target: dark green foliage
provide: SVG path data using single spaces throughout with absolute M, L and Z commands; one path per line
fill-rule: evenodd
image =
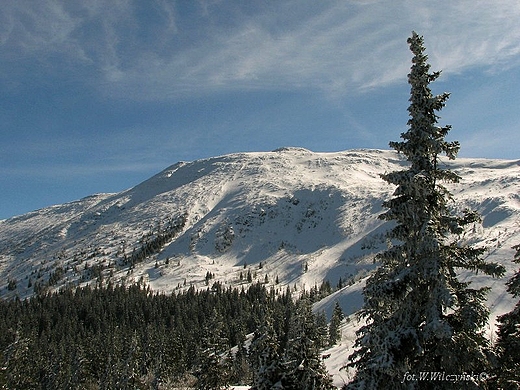
M 253 373 L 253 389 L 258 390 L 271 390 L 275 384 L 279 382 L 281 377 L 280 357 L 281 351 L 280 343 L 273 324 L 274 317 L 272 312 L 266 309 L 261 321 L 259 328 L 255 331 L 249 352 L 250 362 Z
M 148 234 L 147 236 L 143 237 L 141 246 L 138 249 L 134 250 L 130 257 L 130 258 L 125 261 L 134 264 L 140 262 L 152 255 L 159 252 L 165 244 L 177 235 L 184 227 L 187 221 L 187 213 L 171 220 L 163 227 L 159 225 L 157 232 Z
M 329 346 L 335 345 L 341 338 L 341 333 L 340 326 L 344 316 L 343 312 L 340 306 L 338 301 L 336 301 L 331 318 L 329 326 Z
M 236 330 L 236 338 L 237 342 L 236 353 L 231 356 L 231 376 L 230 383 L 238 385 L 250 385 L 252 382 L 252 369 L 249 364 L 248 351 L 245 344 L 246 342 L 245 328 L 239 325 Z
M 360 313 L 368 322 L 358 331 L 357 348 L 349 365 L 357 369 L 356 376 L 348 388 L 357 389 L 435 387 L 437 382 L 402 383 L 405 374 L 436 371 L 451 374 L 489 371 L 491 348 L 483 333 L 490 313 L 485 305 L 486 288 L 472 289 L 470 284 L 459 280 L 456 273 L 461 270 L 477 271 L 493 276 L 500 276 L 505 271 L 501 265 L 486 262 L 483 256 L 485 249 L 466 245 L 460 238 L 466 228 L 479 221 L 479 216 L 469 210 L 461 215 L 454 215 L 449 206 L 452 196 L 441 183 L 456 183 L 461 179 L 440 161 L 441 153 L 449 159 L 454 159 L 459 149 L 459 143 L 445 141 L 451 126 L 438 127 L 436 112 L 443 108 L 450 94 L 433 95 L 429 87 L 429 83 L 439 78 L 440 72 L 430 73 L 422 38 L 414 32 L 408 43 L 413 54 L 412 67 L 408 79 L 411 88 L 409 112 L 408 131 L 400 135 L 403 141 L 390 143 L 391 147 L 405 156 L 409 164 L 405 169 L 382 175 L 383 180 L 397 186 L 392 198 L 383 204 L 388 210 L 379 217 L 394 224 L 387 237 L 392 247 L 376 256 L 380 266 L 369 278 L 364 289 L 364 307 Z M 467 381 L 464 388 L 476 388 L 485 384 Z M 444 388 L 460 388 L 460 383 L 443 382 Z
M 15 389 L 34 388 L 37 386 L 38 382 L 37 373 L 35 369 L 31 364 L 31 358 L 30 339 L 21 337 L 19 329 L 14 333 L 14 339 L 5 349 L 3 353 L 4 363 L 2 367 L 2 371 L 5 372 L 4 382 L 2 388 L 5 388 L 6 383 L 11 388 Z
M 159 383 L 176 382 L 200 371 L 202 365 L 218 368 L 219 383 L 229 382 L 243 374 L 250 375 L 243 347 L 246 334 L 254 332 L 266 307 L 283 316 L 287 307 L 292 306 L 292 301 L 284 295 L 277 298 L 261 284 L 251 285 L 247 290 L 225 289 L 218 282 L 210 289 L 199 291 L 191 288 L 184 292 L 169 296 L 153 293 L 141 286 L 94 288 L 87 287 L 38 296 L 28 300 L 0 301 L 0 365 L 0 388 L 70 389 L 81 388 L 119 389 L 132 388 L 157 388 Z M 235 345 L 241 345 L 240 354 L 232 355 L 226 353 Z M 199 376 L 201 388 L 213 378 Z
M 316 329 L 316 336 L 314 341 L 318 349 L 324 349 L 329 346 L 329 336 L 327 320 L 326 313 L 323 311 L 315 314 L 315 323 L 314 325 Z
M 49 286 L 53 286 L 57 284 L 62 278 L 65 273 L 65 272 L 63 268 L 59 266 L 51 273 L 49 277 L 48 284 Z
M 312 303 L 317 302 L 331 294 L 333 292 L 329 281 L 325 279 L 319 287 L 315 284 L 309 291 L 310 292 L 305 291 L 302 293 L 302 297 L 305 297 L 309 299 Z
M 204 390 L 220 389 L 228 386 L 231 378 L 231 359 L 229 351 L 229 341 L 226 334 L 224 319 L 217 310 L 213 310 L 210 319 L 203 327 L 201 348 L 197 355 L 198 361 L 196 370 L 197 384 L 197 389 Z
M 9 291 L 13 291 L 16 290 L 17 284 L 16 280 L 14 279 L 9 279 L 8 282 L 8 289 Z
M 208 285 L 209 285 L 209 281 L 214 278 L 214 274 L 210 273 L 212 272 L 207 271 L 205 278 L 205 284 Z
M 309 300 L 303 299 L 298 301 L 294 314 L 290 319 L 290 323 L 288 335 L 288 343 L 280 363 L 282 374 L 280 381 L 284 389 L 295 389 L 293 390 L 305 389 L 326 390 L 335 388 L 332 384 L 332 379 L 327 372 L 320 353 L 322 346 L 320 345 L 323 337 L 316 322 L 319 317 L 314 316 L 312 312 L 312 306 Z
M 498 339 L 496 345 L 499 363 L 496 372 L 498 385 L 496 386 L 507 390 L 520 388 L 520 300 L 511 311 L 499 317 Z M 507 283 L 507 291 L 515 298 L 520 298 L 520 268 Z M 515 245 L 516 253 L 513 261 L 520 264 L 520 245 Z
M 250 358 L 253 371 L 253 390 L 285 389 L 333 389 L 331 377 L 327 373 L 320 353 L 327 335 L 323 333 L 323 326 L 319 326 L 324 316 L 313 314 L 310 300 L 305 297 L 286 307 L 285 313 L 279 311 L 266 310 L 259 328 L 255 333 L 250 350 Z M 283 327 L 275 326 L 281 322 L 285 323 Z

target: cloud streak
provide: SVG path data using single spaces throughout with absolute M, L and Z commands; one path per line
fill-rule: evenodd
M 180 97 L 187 97 L 219 91 L 265 89 L 275 90 L 312 89 L 331 95 L 348 93 L 388 85 L 404 79 L 409 67 L 409 55 L 405 40 L 413 29 L 424 35 L 433 67 L 448 74 L 460 72 L 469 67 L 485 67 L 496 72 L 500 67 L 518 66 L 520 51 L 520 4 L 515 0 L 498 0 L 491 6 L 485 1 L 441 1 L 434 4 L 403 0 L 394 2 L 354 1 L 336 3 L 289 1 L 256 8 L 227 1 L 212 3 L 202 2 L 187 9 L 175 2 L 158 0 L 143 9 L 142 3 L 120 0 L 107 7 L 105 2 L 90 1 L 80 5 L 48 0 L 23 6 L 18 2 L 2 3 L 2 27 L 0 38 L 4 54 L 12 62 L 25 56 L 61 57 L 71 73 L 87 68 L 93 70 L 86 82 L 93 83 L 107 96 L 131 98 L 138 100 L 162 100 Z M 187 14 L 200 20 L 197 29 L 182 24 Z M 222 14 L 229 15 L 223 23 Z
M 508 64 L 512 66 L 518 64 L 520 29 L 517 22 L 520 12 L 518 3 L 502 1 L 491 7 L 484 3 L 462 2 L 419 6 L 419 12 L 415 2 L 392 2 L 392 4 L 343 2 L 330 8 L 321 8 L 315 13 L 307 13 L 305 17 L 288 11 L 302 3 L 287 5 L 285 9 L 271 9 L 262 14 L 246 17 L 231 29 L 219 26 L 203 39 L 191 41 L 166 57 L 160 58 L 156 56 L 142 57 L 136 67 L 129 69 L 113 87 L 116 94 L 120 88 L 127 93 L 141 92 L 141 98 L 159 99 L 170 96 L 179 96 L 223 90 L 246 89 L 313 89 L 329 94 L 341 94 L 388 85 L 404 79 L 409 67 L 409 55 L 406 40 L 413 28 L 426 36 L 433 68 L 444 69 L 446 74 L 461 72 L 468 67 L 487 67 L 495 70 Z

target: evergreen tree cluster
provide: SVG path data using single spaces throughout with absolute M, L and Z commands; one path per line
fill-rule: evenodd
M 253 371 L 253 390 L 284 389 L 310 389 L 321 390 L 336 389 L 332 384 L 332 379 L 326 370 L 320 351 L 328 345 L 328 335 L 326 321 L 323 314 L 313 314 L 311 301 L 305 296 L 293 304 L 290 298 L 287 302 L 285 313 L 280 312 L 276 313 L 268 308 L 264 312 L 263 319 L 252 340 L 250 358 Z
M 24 301 L 0 301 L 0 388 L 49 389 L 155 389 L 189 385 L 202 389 L 218 389 L 230 384 L 250 385 L 258 365 L 251 363 L 259 360 L 255 348 L 247 349 L 246 336 L 256 331 L 257 338 L 260 330 L 265 326 L 266 312 L 272 313 L 270 318 L 275 324 L 277 351 L 285 351 L 289 345 L 294 349 L 286 354 L 279 368 L 301 374 L 300 364 L 325 374 L 319 351 L 327 345 L 327 330 L 324 314 L 319 316 L 312 313 L 308 294 L 304 293 L 306 305 L 295 303 L 289 291 L 277 296 L 273 290 L 267 291 L 264 284 L 253 284 L 246 290 L 226 288 L 217 282 L 210 288 L 198 292 L 192 287 L 185 291 L 170 295 L 154 293 L 140 285 L 75 288 L 38 296 Z
M 175 237 L 184 227 L 187 221 L 188 216 L 186 213 L 172 219 L 164 226 L 159 226 L 155 234 L 151 233 L 144 237 L 143 237 L 141 246 L 136 249 L 135 248 L 129 258 L 125 256 L 125 262 L 129 262 L 131 265 L 138 263 L 159 252 L 164 246 L 167 243 Z
M 153 388 L 152 384 L 178 380 L 187 374 L 193 373 L 198 362 L 196 351 L 204 350 L 203 330 L 218 316 L 225 319 L 226 326 L 222 327 L 222 338 L 227 341 L 219 347 L 227 349 L 244 340 L 245 334 L 255 331 L 260 317 L 260 306 L 269 304 L 276 305 L 277 301 L 261 285 L 253 285 L 246 291 L 226 289 L 217 284 L 211 289 L 196 292 L 192 287 L 185 292 L 168 296 L 161 294 L 153 294 L 142 286 L 95 288 L 85 287 L 37 297 L 24 301 L 0 302 L 0 349 L 3 353 L 3 385 L 9 388 L 31 388 L 52 389 L 81 388 L 88 385 L 94 388 Z

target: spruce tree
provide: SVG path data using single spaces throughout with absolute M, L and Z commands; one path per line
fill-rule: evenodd
M 249 357 L 251 366 L 253 370 L 253 378 L 252 389 L 257 390 L 269 390 L 274 388 L 277 383 L 279 384 L 282 374 L 280 363 L 280 348 L 278 338 L 273 326 L 273 317 L 270 309 L 266 309 L 260 326 L 255 332 L 249 351 Z
M 0 368 L 0 372 L 2 372 L 2 388 L 23 389 L 37 388 L 36 373 L 32 352 L 30 349 L 31 343 L 30 339 L 21 336 L 21 330 L 17 329 L 14 340 L 3 353 L 4 359 Z
M 229 383 L 231 367 L 229 357 L 229 349 L 228 340 L 225 334 L 225 329 L 224 320 L 221 314 L 215 308 L 208 322 L 204 327 L 202 343 L 198 358 L 200 362 L 197 370 L 195 374 L 197 378 L 197 389 L 204 390 L 209 390 L 227 388 Z
M 329 334 L 328 330 L 327 317 L 325 311 L 322 311 L 315 314 L 316 339 L 315 341 L 317 346 L 320 350 L 328 347 L 329 341 Z
M 340 330 L 341 323 L 344 317 L 344 315 L 340 305 L 338 301 L 336 301 L 331 318 L 329 326 L 329 346 L 335 345 L 341 338 L 341 328 Z
M 391 147 L 406 157 L 408 165 L 405 169 L 381 175 L 383 180 L 397 186 L 393 196 L 383 204 L 388 210 L 379 217 L 394 224 L 387 234 L 390 247 L 375 257 L 381 265 L 369 278 L 364 289 L 364 306 L 360 313 L 368 323 L 359 329 L 356 343 L 357 350 L 351 355 L 349 366 L 358 369 L 353 381 L 348 385 L 347 389 L 413 388 L 461 388 L 461 383 L 406 380 L 425 372 L 434 371 L 449 374 L 475 373 L 489 370 L 490 346 L 483 333 L 489 312 L 484 303 L 487 288 L 470 289 L 470 282 L 462 282 L 457 275 L 457 271 L 466 270 L 499 277 L 504 271 L 503 266 L 486 262 L 483 258 L 486 249 L 470 246 L 459 240 L 466 226 L 479 222 L 479 216 L 470 210 L 456 216 L 450 208 L 451 194 L 441 183 L 457 183 L 461 178 L 442 163 L 439 156 L 444 155 L 451 160 L 456 158 L 460 143 L 445 141 L 451 126 L 437 126 L 437 112 L 444 107 L 449 94 L 433 95 L 428 85 L 439 77 L 440 72 L 430 73 L 422 37 L 414 32 L 408 40 L 413 55 L 411 71 L 408 78 L 411 89 L 409 112 L 408 131 L 401 134 L 402 142 L 390 142 Z M 464 388 L 475 388 L 483 383 L 464 381 Z
M 336 388 L 332 385 L 332 379 L 328 373 L 320 354 L 319 341 L 319 330 L 316 325 L 316 321 L 315 316 L 312 312 L 312 305 L 308 299 L 300 299 L 297 304 L 296 311 L 290 320 L 290 325 L 288 335 L 288 342 L 287 347 L 281 361 L 281 365 L 283 374 L 280 383 L 282 389 L 301 390 L 299 389 L 320 390 L 331 390 Z
M 499 317 L 498 338 L 496 346 L 499 358 L 499 362 L 497 371 L 498 381 L 498 387 L 505 389 L 516 389 L 520 388 L 520 299 L 513 310 Z M 507 283 L 507 291 L 516 298 L 520 298 L 520 268 Z M 520 264 L 520 244 L 513 247 L 516 249 L 515 262 Z

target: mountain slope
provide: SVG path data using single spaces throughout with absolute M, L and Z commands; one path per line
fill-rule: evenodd
M 205 286 L 207 276 L 229 283 L 244 283 L 248 272 L 257 280 L 279 281 L 278 288 L 288 285 L 307 289 L 327 279 L 334 287 L 340 280 L 350 283 L 362 278 L 373 266 L 372 255 L 383 246 L 382 234 L 386 228 L 378 218 L 383 200 L 391 196 L 393 189 L 379 178 L 379 174 L 397 169 L 405 164 L 398 155 L 391 151 L 357 150 L 335 153 L 313 153 L 305 149 L 284 148 L 273 152 L 236 154 L 174 165 L 139 185 L 122 193 L 94 195 L 75 202 L 48 208 L 0 222 L 0 256 L 1 296 L 6 297 L 17 295 L 24 297 L 34 293 L 34 288 L 54 288 L 65 284 L 87 282 L 98 279 L 131 282 L 142 279 L 153 288 L 168 291 L 186 284 Z M 508 262 L 512 257 L 510 247 L 519 242 L 520 170 L 518 161 L 459 159 L 449 164 L 464 180 L 451 188 L 455 198 L 454 209 L 469 207 L 481 213 L 484 221 L 463 239 L 488 245 L 493 260 Z M 492 295 L 499 299 L 504 289 L 498 288 Z M 504 282 L 500 281 L 489 281 L 500 286 Z
M 230 284 L 244 282 L 248 270 L 259 280 L 279 281 L 279 289 L 287 285 L 309 288 L 327 279 L 334 287 L 339 280 L 352 282 L 361 278 L 373 267 L 372 255 L 383 246 L 382 234 L 386 228 L 378 218 L 383 200 L 391 196 L 393 188 L 379 178 L 379 174 L 397 169 L 406 163 L 395 152 L 376 150 L 356 150 L 334 153 L 315 153 L 299 148 L 283 148 L 273 152 L 235 154 L 190 162 L 177 163 L 133 188 L 117 194 L 98 194 L 70 203 L 47 208 L 0 222 L 0 294 L 4 297 L 33 295 L 35 288 L 54 288 L 65 284 L 86 282 L 98 279 L 131 282 L 142 279 L 153 288 L 168 291 L 186 284 L 206 286 L 206 275 Z M 473 159 L 458 159 L 448 165 L 463 177 L 462 183 L 451 187 L 456 200 L 454 209 L 469 207 L 481 213 L 484 221 L 463 239 L 490 245 L 493 260 L 506 261 L 512 258 L 510 247 L 520 241 L 519 161 Z

